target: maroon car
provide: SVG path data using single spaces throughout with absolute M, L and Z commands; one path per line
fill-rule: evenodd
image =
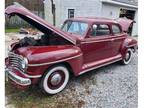
M 137 41 L 128 36 L 127 32 L 129 27 L 134 21 L 123 19 L 114 20 L 102 18 L 83 18 L 85 17 L 78 18 L 74 18 L 66 20 L 62 26 L 61 30 L 49 24 L 45 21 L 39 17 L 35 15 L 28 10 L 22 7 L 13 5 L 6 8 L 5 13 L 8 16 L 14 16 L 14 15 L 18 16 L 36 28 L 43 33 L 39 39 L 35 39 L 30 37 L 26 37 L 22 39 L 18 42 L 12 44 L 8 54 L 8 58 L 6 58 L 6 72 L 11 82 L 18 87 L 22 88 L 26 88 L 33 85 L 39 84 L 44 91 L 49 94 L 55 94 L 63 90 L 67 84 L 69 80 L 70 72 L 76 76 L 80 75 L 94 69 L 119 61 L 124 64 L 128 64 L 131 60 L 133 54 L 136 50 L 137 46 Z

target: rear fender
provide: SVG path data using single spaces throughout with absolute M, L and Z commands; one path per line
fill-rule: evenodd
M 126 38 L 123 43 L 121 47 L 121 50 L 122 58 L 125 58 L 126 52 L 127 54 L 127 49 L 130 48 L 134 48 L 134 50 L 137 46 L 137 41 L 136 40 L 129 37 L 130 38 Z

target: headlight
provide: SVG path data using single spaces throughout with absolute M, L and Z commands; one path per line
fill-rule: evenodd
M 22 62 L 21 61 L 21 65 L 23 69 L 27 69 L 28 62 L 27 58 L 24 58 Z

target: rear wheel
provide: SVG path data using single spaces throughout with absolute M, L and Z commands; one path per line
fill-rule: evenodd
M 132 49 L 129 48 L 127 51 L 127 52 L 124 59 L 122 60 L 122 64 L 126 65 L 130 63 L 132 57 L 132 53 L 133 55 Z
M 62 91 L 66 86 L 69 80 L 69 72 L 67 68 L 65 66 L 61 65 L 56 65 L 58 66 L 55 66 L 51 68 L 46 72 L 41 81 L 41 86 L 44 91 L 49 94 L 55 94 Z

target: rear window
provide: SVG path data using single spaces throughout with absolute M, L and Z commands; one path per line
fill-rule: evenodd
M 114 34 L 118 34 L 121 33 L 120 27 L 117 25 L 112 25 L 112 30 Z
M 94 36 L 98 36 L 109 35 L 110 34 L 110 30 L 108 25 L 104 24 L 95 24 L 92 26 L 92 30 L 91 35 Z

